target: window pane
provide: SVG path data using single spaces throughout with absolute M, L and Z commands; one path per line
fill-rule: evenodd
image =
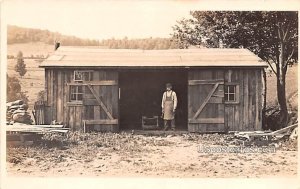
M 90 71 L 74 71 L 74 80 L 79 81 L 91 81 L 92 79 L 93 74 L 92 73 L 94 72 Z
M 75 75 L 74 73 L 75 78 L 73 79 L 78 80 L 83 80 L 83 76 L 82 72 L 78 71 L 75 71 Z
M 72 86 L 71 87 L 71 94 L 76 92 L 76 87 Z
M 71 94 L 70 100 L 71 99 L 72 101 L 76 100 L 76 95 L 75 94 Z
M 235 86 L 231 85 L 232 86 L 228 86 L 229 90 L 229 93 L 234 93 L 235 91 Z
M 238 86 L 234 85 L 227 85 L 225 88 L 225 94 L 224 98 L 225 96 L 224 100 L 227 101 L 236 101 L 236 94 L 237 96 L 236 91 L 237 93 L 236 88 Z
M 83 93 L 83 91 L 82 86 L 77 86 L 78 92 L 79 93 Z

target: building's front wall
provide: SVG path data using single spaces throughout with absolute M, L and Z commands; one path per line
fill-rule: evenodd
M 247 69 L 239 69 L 230 69 L 225 71 L 225 86 L 229 84 L 238 85 L 238 102 L 234 103 L 225 103 L 225 127 L 230 131 L 245 131 L 262 130 L 262 104 L 263 100 L 262 96 L 263 92 L 262 77 L 262 69 L 257 69 L 253 68 Z
M 105 131 L 118 131 L 118 72 L 110 70 L 93 70 L 93 76 L 92 80 L 94 83 L 100 81 L 110 81 L 110 84 L 98 85 L 94 85 L 93 88 L 99 96 L 99 98 L 105 105 L 107 109 L 112 115 L 109 117 L 98 104 L 92 93 L 86 86 L 84 93 L 84 100 L 80 103 L 72 102 L 70 98 L 70 88 L 74 83 L 74 69 L 45 69 L 46 84 L 46 113 L 45 122 L 48 124 L 54 120 L 61 122 L 74 130 L 82 130 L 83 120 L 96 120 L 94 124 L 98 130 Z M 217 89 L 219 92 L 226 89 L 227 85 L 236 85 L 236 102 L 226 102 L 223 98 L 223 104 L 220 104 L 220 99 L 215 98 L 211 109 L 204 115 L 214 116 L 211 118 L 216 118 L 215 121 L 206 119 L 208 122 L 205 127 L 210 123 L 218 126 L 211 131 L 216 132 L 238 131 L 261 130 L 262 126 L 262 69 L 258 68 L 248 69 L 231 68 L 233 69 L 220 69 L 212 70 L 212 74 L 210 79 L 216 79 L 220 81 L 220 76 L 224 82 Z M 193 70 L 189 71 L 189 78 L 205 80 L 210 73 L 205 69 Z M 189 131 L 194 132 L 205 132 L 200 124 L 190 127 L 189 123 Z M 194 94 L 187 94 L 190 101 L 192 96 L 195 99 L 199 98 L 206 99 L 200 96 L 201 92 L 197 93 L 197 90 L 193 92 L 194 89 L 188 92 Z M 189 107 L 189 112 L 195 113 L 199 105 L 196 104 L 193 110 Z M 209 94 L 209 89 L 204 88 L 207 92 L 205 95 Z M 224 117 L 224 121 L 220 121 L 220 117 Z M 218 107 L 215 111 L 212 107 Z
M 96 70 L 85 69 L 84 71 L 92 72 L 91 81 L 86 81 L 82 82 L 74 81 L 74 69 L 45 69 L 46 106 L 46 113 L 45 122 L 49 124 L 51 121 L 56 120 L 57 122 L 61 122 L 73 130 L 82 130 L 85 119 L 87 124 L 91 124 L 96 126 L 95 128 L 100 131 L 118 131 L 118 73 L 114 71 Z M 78 86 L 82 86 L 83 83 L 89 83 L 99 100 L 97 100 L 86 84 L 82 89 L 83 96 L 79 99 L 72 99 L 72 87 Z M 100 108 L 98 101 L 101 101 L 105 107 L 106 111 Z M 91 120 L 96 120 L 92 124 Z M 109 111 L 110 116 L 106 115 Z M 103 124 L 101 128 L 99 124 Z M 77 98 L 80 96 L 77 93 Z

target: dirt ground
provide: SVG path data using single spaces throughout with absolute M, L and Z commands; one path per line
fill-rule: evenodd
M 50 176 L 54 177 L 63 176 L 119 176 L 126 177 L 130 176 L 139 177 L 198 177 L 231 178 L 229 177 L 253 178 L 296 177 L 297 173 L 297 142 L 285 141 L 266 142 L 262 141 L 248 144 L 248 147 L 258 147 L 267 146 L 269 150 L 262 153 L 251 152 L 247 153 L 236 153 L 225 151 L 212 153 L 208 153 L 207 149 L 217 149 L 222 146 L 225 149 L 231 149 L 234 147 L 240 147 L 241 143 L 231 135 L 213 134 L 198 135 L 194 134 L 168 134 L 156 136 L 139 135 L 128 133 L 115 134 L 109 133 L 103 134 L 99 133 L 89 134 L 70 133 L 67 137 L 55 136 L 45 136 L 41 143 L 37 145 L 29 147 L 7 147 L 7 168 L 9 176 Z

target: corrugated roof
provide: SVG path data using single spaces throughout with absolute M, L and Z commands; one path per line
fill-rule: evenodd
M 110 49 L 90 48 L 68 47 L 60 47 L 57 51 L 42 63 L 39 67 L 216 67 L 214 66 L 223 67 L 264 67 L 269 66 L 258 57 L 247 49 L 226 49 L 222 48 L 194 49 L 181 49 L 159 50 L 120 49 Z

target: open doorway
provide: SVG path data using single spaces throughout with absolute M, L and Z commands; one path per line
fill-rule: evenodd
M 173 84 L 173 90 L 176 92 L 178 100 L 178 104 L 175 118 L 177 130 L 187 130 L 187 83 L 187 72 L 184 70 L 169 71 L 163 70 L 149 70 L 145 71 L 139 70 L 130 70 L 128 71 L 120 72 L 119 76 L 120 98 L 120 130 L 135 129 L 142 129 L 142 116 L 161 116 L 161 102 L 163 93 L 165 90 L 165 84 L 169 82 Z M 162 119 L 160 119 L 160 125 L 162 128 Z

